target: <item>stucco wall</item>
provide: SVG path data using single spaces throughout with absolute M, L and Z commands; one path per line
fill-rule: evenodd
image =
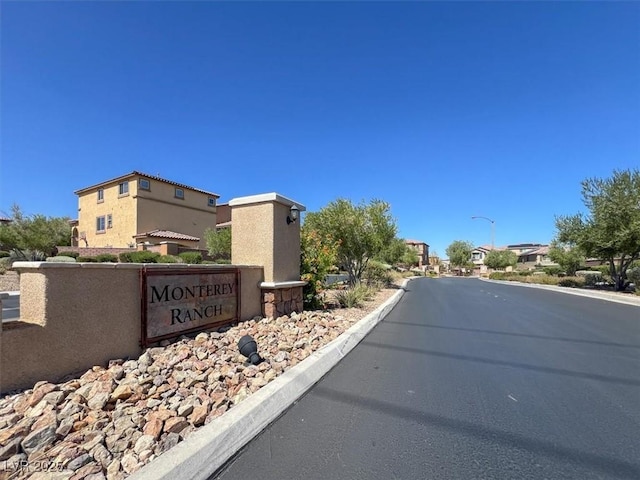
M 168 203 L 151 199 L 138 197 L 137 201 L 138 233 L 143 233 L 157 229 L 167 230 L 200 238 L 199 244 L 193 246 L 201 248 L 206 248 L 204 233 L 207 228 L 215 229 L 216 221 L 216 214 L 215 207 L 205 211 L 206 205 L 202 208 L 195 208 L 186 204 Z M 174 240 L 179 243 L 192 244 L 181 240 Z M 192 193 L 187 191 L 185 195 Z M 207 196 L 203 196 L 205 201 Z
M 264 281 L 274 281 L 274 253 L 273 249 L 274 237 L 273 210 L 274 206 L 271 201 L 257 204 L 241 205 L 232 207 L 232 264 L 259 265 L 264 265 Z
M 300 279 L 300 255 L 292 255 L 292 252 L 300 252 L 300 219 L 290 224 L 287 223 L 287 218 L 290 214 L 290 205 L 286 205 L 281 203 L 274 203 L 274 262 L 273 260 L 274 269 L 273 276 L 276 281 L 295 281 Z
M 105 365 L 110 359 L 136 357 L 140 354 L 141 321 L 140 276 L 141 264 L 115 264 L 20 262 L 13 265 L 20 273 L 20 321 L 2 325 L 0 339 L 0 391 L 29 387 L 39 380 L 56 381 L 65 375 L 99 365 Z M 240 265 L 240 320 L 247 320 L 261 314 L 261 298 L 260 283 L 263 279 L 262 267 Z M 230 266 L 199 265 L 187 267 L 194 270 L 213 270 Z M 171 270 L 185 265 L 146 265 L 145 268 Z
M 104 189 L 104 198 L 103 202 L 98 202 L 97 197 L 98 188 L 80 195 L 78 200 L 79 204 L 78 219 L 78 231 L 85 234 L 89 247 L 126 247 L 135 240 L 132 237 L 136 230 L 135 194 L 136 188 L 136 181 L 128 178 L 129 188 L 129 195 L 119 196 L 119 182 L 115 182 L 99 187 Z M 104 233 L 97 233 L 96 226 L 96 217 L 108 215 L 112 214 L 113 228 L 106 228 Z M 84 247 L 86 243 L 79 238 L 78 245 Z

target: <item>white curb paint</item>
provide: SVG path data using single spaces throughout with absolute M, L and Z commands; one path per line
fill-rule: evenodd
M 566 287 L 561 287 L 549 285 L 533 284 L 511 281 L 503 281 L 480 278 L 480 280 L 487 282 L 525 287 L 542 289 L 554 291 L 562 293 L 598 299 L 635 306 L 640 306 L 640 297 L 636 298 L 631 297 L 629 298 L 620 297 L 616 294 L 610 294 L 603 292 L 597 292 L 587 291 Z
M 190 435 L 187 439 L 180 443 L 127 478 L 131 480 L 189 480 L 208 479 L 214 472 L 225 464 L 231 457 L 275 420 L 325 375 L 369 333 L 391 310 L 399 302 L 410 279 L 407 279 L 392 297 L 333 341 L 313 353 L 299 364 L 285 372 L 224 414 Z

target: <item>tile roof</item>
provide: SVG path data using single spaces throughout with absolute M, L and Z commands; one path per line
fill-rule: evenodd
M 165 230 L 156 229 L 148 232 L 138 234 L 133 237 L 136 238 L 149 237 L 156 238 L 173 239 L 177 240 L 194 241 L 200 241 L 200 238 L 193 236 L 176 232 Z
M 406 239 L 405 238 L 405 243 L 408 244 L 425 244 L 426 246 L 426 242 L 420 240 Z
M 169 184 L 177 187 L 194 191 L 212 196 L 219 199 L 219 195 L 212 192 L 207 191 L 169 180 L 156 176 L 137 171 L 133 171 L 127 174 L 105 181 L 99 183 L 91 186 L 80 189 L 74 192 L 76 194 L 80 194 L 106 184 L 117 182 L 135 176 L 139 176 Z

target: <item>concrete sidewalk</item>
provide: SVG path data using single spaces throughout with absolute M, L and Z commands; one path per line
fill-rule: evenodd
M 640 306 L 640 297 L 631 293 L 627 294 L 586 290 L 582 289 L 538 284 L 532 284 L 514 281 L 489 280 L 491 279 L 480 278 L 482 281 L 501 284 L 508 284 L 516 286 L 542 289 L 554 291 L 562 293 L 593 298 L 619 303 L 635 306 Z
M 333 341 L 312 354 L 299 364 L 284 373 L 221 416 L 192 434 L 188 438 L 127 478 L 133 480 L 173 480 L 178 478 L 186 480 L 207 479 L 236 453 L 274 421 L 311 388 L 339 362 L 385 317 L 400 300 L 410 279 L 407 279 L 392 297 Z

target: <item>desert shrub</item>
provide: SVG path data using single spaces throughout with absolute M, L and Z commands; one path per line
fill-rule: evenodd
M 520 270 L 522 271 L 514 272 L 513 273 L 524 277 L 529 276 L 533 274 L 533 272 L 529 270 Z
M 10 256 L 10 252 L 6 251 L 0 251 L 0 258 L 5 258 Z
M 96 261 L 100 263 L 118 263 L 118 258 L 116 255 L 107 253 L 103 253 L 103 254 L 96 255 Z
M 4 262 L 0 262 L 0 275 L 4 275 L 5 274 L 7 270 L 7 266 Z
M 364 276 L 368 284 L 378 286 L 385 286 L 389 285 L 392 281 L 392 277 L 389 271 L 382 263 L 375 261 L 370 261 L 365 271 Z
M 66 251 L 62 252 L 58 252 L 57 256 L 63 256 L 75 258 L 77 259 L 80 255 L 80 253 L 79 252 L 71 251 Z
M 131 255 L 136 252 L 121 252 L 118 256 L 121 263 L 132 263 Z
M 342 308 L 354 308 L 361 307 L 365 301 L 370 299 L 373 295 L 373 290 L 365 284 L 358 282 L 354 286 L 347 289 L 338 291 L 335 295 L 336 300 Z
M 603 282 L 602 274 L 600 271 L 594 270 L 582 270 L 576 272 L 576 276 L 584 279 L 584 284 L 588 286 L 595 286 L 599 282 Z
M 498 280 L 504 280 L 506 276 L 506 273 L 504 272 L 493 272 L 489 274 L 489 279 Z
M 93 263 L 97 262 L 97 261 L 96 257 L 92 256 L 78 256 L 76 260 L 77 262 L 86 263 Z
M 638 287 L 640 286 L 640 267 L 636 267 L 627 270 L 627 279 Z
M 161 255 L 158 253 L 144 250 L 142 251 L 138 251 L 130 253 L 131 263 L 157 263 L 158 259 Z
M 10 256 L 9 254 L 8 260 L 11 264 L 17 261 L 46 261 L 47 256 L 44 252 L 37 250 L 21 250 L 15 249 L 10 251 Z
M 556 276 L 560 274 L 562 272 L 562 268 L 558 266 L 548 266 L 550 267 L 545 267 L 543 268 L 543 272 L 548 275 Z
M 181 259 L 176 257 L 172 255 L 162 255 L 158 257 L 157 262 L 158 263 L 177 263 L 181 262 Z
M 224 258 L 220 258 L 215 261 L 214 261 L 211 263 L 218 264 L 231 264 L 231 259 Z M 210 260 L 209 262 L 211 262 Z M 203 262 L 204 264 L 204 261 Z
M 58 263 L 75 263 L 76 259 L 72 257 L 60 255 L 52 257 L 48 257 L 46 260 L 47 262 Z
M 202 263 L 202 254 L 199 252 L 182 252 L 178 255 L 185 263 L 190 264 L 198 264 Z
M 567 277 L 559 280 L 558 285 L 564 287 L 578 288 L 584 286 L 585 282 L 586 281 L 582 278 L 578 277 Z

